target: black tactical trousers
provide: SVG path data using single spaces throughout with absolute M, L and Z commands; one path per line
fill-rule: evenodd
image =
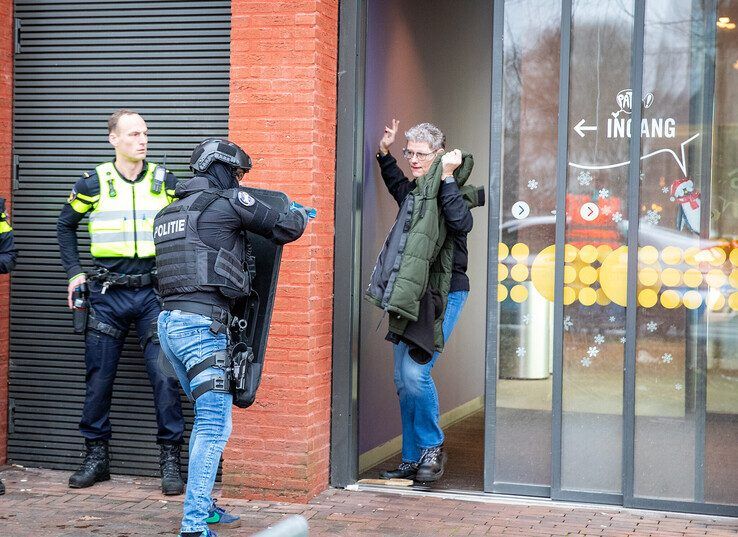
M 135 324 L 149 379 L 153 388 L 156 417 L 158 426 L 157 439 L 158 443 L 182 443 L 184 424 L 180 401 L 178 380 L 161 370 L 158 360 L 160 345 L 152 340 L 151 323 L 158 317 L 160 306 L 152 287 L 148 286 L 140 288 L 110 287 L 105 294 L 101 294 L 101 285 L 96 282 L 90 282 L 90 305 L 96 319 L 120 331 L 121 335 L 117 337 L 88 328 L 86 336 L 86 396 L 79 429 L 86 440 L 108 440 L 111 436 L 111 424 L 109 419 L 113 385 L 125 337 L 131 322 Z

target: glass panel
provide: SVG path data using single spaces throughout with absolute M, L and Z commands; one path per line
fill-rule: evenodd
M 675 156 L 643 158 L 642 165 L 639 277 L 639 295 L 636 391 L 635 495 L 644 497 L 729 504 L 738 503 L 738 460 L 734 455 L 738 434 L 738 352 L 736 348 L 738 297 L 738 250 L 734 250 L 738 228 L 738 211 L 734 201 L 738 187 L 735 148 L 737 142 L 735 93 L 738 45 L 735 28 L 738 11 L 729 1 L 719 3 L 717 28 L 706 31 L 706 15 L 699 1 L 652 1 L 648 3 L 644 76 L 654 95 L 653 104 L 643 114 L 649 124 L 668 117 L 673 118 L 675 135 L 668 139 L 653 136 L 644 139 L 644 157 L 663 148 L 675 149 Z M 713 32 L 717 32 L 717 52 L 714 78 L 705 62 L 711 56 Z M 713 135 L 712 160 L 705 163 L 705 146 L 709 133 Z M 685 38 L 674 41 L 675 32 Z M 714 125 L 709 123 L 714 109 Z
M 556 154 L 560 35 L 560 0 L 510 0 L 505 3 L 504 68 L 504 131 L 499 268 L 499 378 L 497 387 L 495 482 L 543 485 L 550 485 L 551 437 L 551 368 L 553 325 L 553 262 L 545 263 L 555 239 Z M 531 269 L 537 258 L 544 261 L 543 270 L 536 275 Z
M 695 461 L 701 457 L 698 438 L 704 425 L 704 389 L 700 389 L 698 370 L 704 354 L 705 300 L 710 300 L 705 278 L 714 267 L 699 261 L 709 250 L 699 253 L 706 243 L 700 240 L 701 213 L 699 192 L 710 179 L 701 177 L 701 157 L 704 138 L 703 117 L 706 110 L 704 87 L 705 75 L 705 22 L 701 5 L 693 0 L 650 0 L 646 6 L 644 53 L 644 102 L 641 132 L 642 151 L 641 166 L 636 364 L 634 492 L 636 496 L 676 500 L 701 500 L 699 477 L 695 475 Z
M 578 0 L 573 3 L 570 78 L 569 140 L 566 209 L 567 214 L 563 300 L 564 304 L 561 488 L 567 490 L 621 493 L 622 406 L 625 284 L 623 273 L 625 242 L 623 220 L 626 213 L 629 139 L 627 135 L 627 124 L 630 113 L 630 71 L 633 1 Z
M 722 0 L 718 7 L 717 50 L 715 85 L 715 109 L 713 135 L 713 153 L 710 198 L 710 238 L 719 240 L 728 260 L 719 268 L 728 279 L 722 289 L 714 288 L 713 296 L 718 297 L 718 291 L 725 301 L 717 298 L 720 308 L 713 307 L 707 313 L 707 357 L 705 468 L 705 501 L 735 505 L 738 501 L 738 458 L 735 453 L 738 442 L 738 153 L 738 40 L 738 3 Z

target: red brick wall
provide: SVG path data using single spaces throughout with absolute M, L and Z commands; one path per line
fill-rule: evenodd
M 233 0 L 231 64 L 230 137 L 249 152 L 255 165 L 247 177 L 248 184 L 286 192 L 290 198 L 317 209 L 318 215 L 301 239 L 285 247 L 262 384 L 256 404 L 248 410 L 234 409 L 232 435 L 224 456 L 223 481 L 227 495 L 257 498 L 305 501 L 328 487 L 329 453 L 333 269 L 337 43 L 338 27 L 338 0 L 276 2 L 245 0 Z
M 12 146 L 12 88 L 13 66 L 13 4 L 11 0 L 0 0 L 0 197 L 6 197 L 8 212 L 10 212 Z M 6 463 L 7 454 L 7 421 L 9 344 L 9 278 L 6 274 L 0 277 L 0 464 Z

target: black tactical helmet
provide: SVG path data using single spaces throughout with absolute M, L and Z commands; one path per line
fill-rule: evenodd
M 200 143 L 195 149 L 192 154 L 190 162 L 190 166 L 193 171 L 201 172 L 205 172 L 215 159 L 234 167 L 243 169 L 247 171 L 252 168 L 252 162 L 248 154 L 237 145 L 229 140 L 221 139 L 209 138 Z

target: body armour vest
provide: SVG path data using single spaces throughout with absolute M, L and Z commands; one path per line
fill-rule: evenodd
M 236 242 L 231 250 L 208 246 L 201 239 L 198 232 L 198 221 L 202 213 L 208 206 L 221 197 L 217 190 L 208 189 L 173 202 L 157 215 L 154 222 L 154 239 L 156 254 L 158 289 L 163 298 L 174 295 L 192 293 L 199 291 L 212 292 L 219 292 L 227 298 L 232 299 L 248 296 L 251 291 L 252 270 L 253 264 L 246 237 Z

